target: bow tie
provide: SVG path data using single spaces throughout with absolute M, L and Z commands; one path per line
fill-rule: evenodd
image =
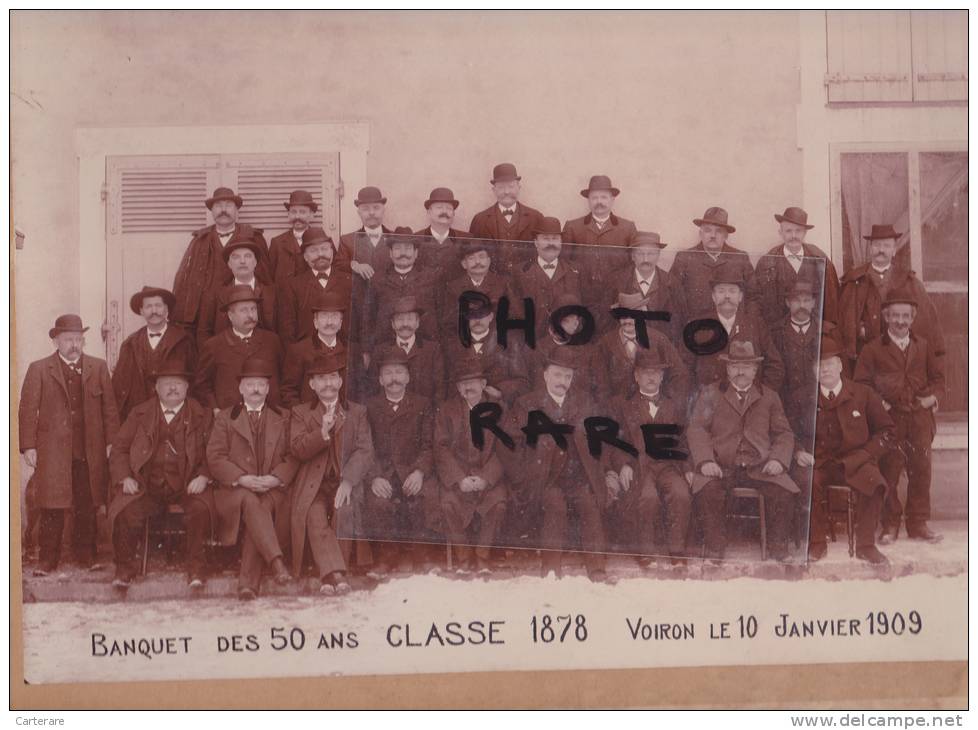
M 550 264 L 544 264 L 542 268 L 545 270 L 555 270 L 557 264 L 553 263 L 548 263 Z
M 328 280 L 329 276 L 329 275 L 324 272 L 317 272 L 315 277 L 319 280 L 324 281 Z
M 407 353 L 408 352 L 410 348 L 410 344 L 407 342 L 398 342 L 399 346 Z
M 171 409 L 167 409 L 163 412 L 165 416 L 175 416 L 177 412 Z
M 640 393 L 641 397 L 647 401 L 656 404 L 658 403 L 659 393 L 653 396 L 642 393 Z
M 245 345 L 250 344 L 251 340 L 251 336 L 246 336 L 248 337 L 239 337 L 240 341 Z
M 798 261 L 800 261 L 802 258 L 801 254 L 797 254 L 789 253 L 788 255 L 787 253 L 787 258 L 792 259 Z
M 230 237 L 233 235 L 233 231 L 226 233 L 218 233 L 219 238 L 221 239 L 225 239 Z
M 804 334 L 807 330 L 810 323 L 799 324 L 792 322 L 792 326 L 796 332 L 796 333 L 800 334 Z
M 504 217 L 510 218 L 515 214 L 515 210 L 513 209 L 506 209 L 503 213 Z
M 156 333 L 150 332 L 149 331 L 148 336 L 151 338 L 156 338 L 161 337 L 163 333 L 161 332 Z

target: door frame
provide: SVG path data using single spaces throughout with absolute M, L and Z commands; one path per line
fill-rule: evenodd
M 82 128 L 75 131 L 75 147 L 79 168 L 79 270 L 80 314 L 83 320 L 101 324 L 107 317 L 107 199 L 106 158 L 112 156 L 147 155 L 338 152 L 340 160 L 340 226 L 346 220 L 356 221 L 354 196 L 344 194 L 346 188 L 357 190 L 367 184 L 367 157 L 369 150 L 369 121 L 348 121 L 289 125 L 250 125 Z M 87 340 L 86 350 L 96 356 L 105 358 L 106 348 L 100 334 Z

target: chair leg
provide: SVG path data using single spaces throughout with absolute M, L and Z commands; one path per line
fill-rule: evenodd
M 144 523 L 143 552 L 141 570 L 141 575 L 145 576 L 147 572 L 148 560 L 150 545 L 149 547 L 150 525 L 150 519 L 148 516 Z
M 827 517 L 830 538 L 832 542 L 836 541 L 835 523 L 830 510 L 831 504 L 831 490 L 826 486 L 825 495 L 823 502 L 824 513 Z M 811 541 L 811 536 L 809 538 Z
M 854 557 L 855 551 L 854 515 L 854 504 L 855 496 L 853 490 L 850 488 L 847 493 L 847 526 L 848 550 L 850 558 Z
M 446 541 L 446 566 L 448 571 L 451 571 L 453 568 L 453 554 L 452 545 L 451 541 Z
M 767 559 L 767 532 L 766 519 L 765 500 L 763 494 L 758 494 L 760 531 L 761 553 L 761 560 L 764 561 Z

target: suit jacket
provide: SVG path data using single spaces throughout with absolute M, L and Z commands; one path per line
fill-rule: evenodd
M 221 306 L 227 301 L 227 297 L 234 286 L 234 281 L 204 293 L 201 303 L 197 329 L 197 346 L 201 347 L 213 335 L 230 328 L 230 323 L 225 312 L 220 311 Z M 258 307 L 258 327 L 277 333 L 278 304 L 275 284 L 263 284 L 256 279 L 254 286 L 255 295 L 262 297 Z
M 602 369 L 606 367 L 603 355 L 597 343 L 593 341 L 580 345 L 559 345 L 555 341 L 549 332 L 537 341 L 536 349 L 525 348 L 529 386 L 533 390 L 544 386 L 543 373 L 549 363 L 549 358 L 557 347 L 569 347 L 577 362 L 577 368 L 574 375 L 574 386 L 585 390 L 594 402 L 601 404 L 605 402 L 606 397 L 607 379 L 602 376 Z
M 685 297 L 678 282 L 673 275 L 657 266 L 647 295 L 649 311 L 659 311 L 670 312 L 670 322 L 651 321 L 649 325 L 668 337 L 675 343 L 682 343 L 683 329 L 687 321 L 687 314 L 685 310 Z M 611 272 L 605 277 L 601 300 L 603 320 L 607 323 L 603 331 L 607 331 L 617 326 L 610 314 L 610 308 L 616 306 L 618 293 L 642 293 L 635 267 L 632 265 L 627 268 Z
M 797 274 L 787 259 L 783 245 L 775 246 L 759 259 L 749 285 L 750 299 L 758 304 L 761 314 L 771 326 L 790 315 L 785 301 L 784 290 L 799 280 L 807 280 L 817 285 L 821 279 L 824 283 L 823 296 L 816 298 L 822 307 L 822 320 L 835 323 L 838 318 L 839 279 L 834 265 L 825 253 L 815 245 L 802 243 L 802 264 Z M 824 273 L 820 276 L 817 260 L 824 261 Z
M 269 244 L 269 263 L 273 280 L 277 286 L 282 286 L 287 279 L 310 268 L 302 255 L 299 241 L 291 229 L 272 238 Z
M 738 309 L 728 340 L 750 341 L 758 353 L 764 357 L 759 370 L 760 381 L 777 392 L 781 389 L 784 379 L 785 369 L 781 354 L 771 338 L 769 327 L 759 316 L 745 311 L 742 304 Z M 709 355 L 697 355 L 684 348 L 688 360 L 692 365 L 696 382 L 700 387 L 725 380 L 726 376 L 726 363 L 719 358 L 726 350 Z M 717 310 L 713 308 L 698 315 L 692 319 L 718 319 Z
M 545 216 L 539 211 L 517 201 L 515 219 L 508 225 L 497 204 L 475 214 L 468 228 L 472 237 L 500 241 L 513 241 L 532 242 L 535 238 L 534 231 Z M 532 259 L 535 254 L 535 248 L 531 245 L 509 245 L 500 245 L 493 257 L 494 270 L 500 273 L 507 273 L 515 267 Z
M 391 318 L 395 301 L 399 298 L 411 295 L 415 297 L 419 305 L 425 310 L 421 317 L 419 332 L 427 338 L 437 337 L 440 313 L 439 308 L 438 284 L 434 271 L 420 266 L 416 263 L 406 275 L 402 276 L 389 264 L 371 279 L 363 306 L 366 316 L 363 320 L 359 340 L 364 348 L 368 350 L 379 341 L 386 339 L 391 331 Z
M 627 248 L 637 232 L 635 223 L 611 213 L 607 224 L 603 228 L 599 229 L 591 214 L 565 222 L 563 238 L 566 243 L 590 246 L 606 246 L 619 247 L 615 250 L 598 252 L 593 249 L 577 249 L 573 246 L 567 246 L 568 260 L 577 264 L 578 268 L 591 272 L 596 280 L 603 281 L 607 273 L 624 269 L 630 265 L 630 256 Z
M 127 505 L 143 496 L 149 475 L 148 468 L 159 443 L 161 408 L 159 399 L 155 395 L 134 408 L 119 430 L 113 443 L 109 464 L 111 486 L 108 516 L 111 534 L 114 520 Z M 212 412 L 191 398 L 186 398 L 183 407 L 169 426 L 183 429 L 185 447 L 182 460 L 179 465 L 181 482 L 186 485 L 198 476 L 210 477 L 206 461 L 206 447 L 213 419 Z M 128 477 L 134 478 L 140 484 L 140 491 L 131 495 L 123 494 L 121 482 Z M 213 490 L 209 486 L 198 496 L 206 502 L 211 513 L 212 525 L 214 516 Z
M 396 411 L 392 410 L 384 392 L 368 400 L 366 406 L 374 447 L 374 460 L 369 474 L 370 479 L 380 477 L 390 480 L 404 481 L 415 470 L 420 471 L 426 478 L 432 475 L 434 466 L 432 446 L 434 421 L 434 410 L 431 402 L 425 397 L 408 392 L 401 401 Z
M 839 300 L 839 319 L 838 324 L 841 343 L 853 363 L 865 344 L 884 334 L 886 329 L 886 324 L 882 317 L 882 304 L 883 298 L 874 278 L 870 272 L 871 264 L 867 263 L 849 270 L 842 276 Z M 911 329 L 929 342 L 937 357 L 943 358 L 945 354 L 945 345 L 942 327 L 935 307 L 924 287 L 913 271 L 900 268 L 894 262 L 890 268 L 888 283 L 891 290 L 910 290 L 917 303 L 917 314 Z
M 867 344 L 862 350 L 856 364 L 854 379 L 872 388 L 898 412 L 907 412 L 922 410 L 917 398 L 935 395 L 939 400 L 945 396 L 944 359 L 937 356 L 933 346 L 923 337 L 917 335 L 911 331 L 909 344 L 905 352 L 901 351 L 887 333 Z
M 628 355 L 619 330 L 615 329 L 603 336 L 596 347 L 604 362 L 597 373 L 600 380 L 599 389 L 602 400 L 615 397 L 630 397 L 637 389 L 634 377 L 634 362 Z M 690 394 L 690 379 L 687 364 L 667 337 L 656 330 L 648 327 L 650 349 L 655 348 L 660 358 L 669 365 L 662 387 L 662 391 L 678 401 L 685 402 Z
M 323 483 L 328 463 L 330 443 L 323 440 L 321 430 L 325 410 L 320 401 L 298 404 L 291 412 L 291 451 L 299 465 L 294 484 L 290 512 L 292 555 L 294 571 L 298 574 L 301 567 L 306 537 L 306 520 L 309 508 Z M 352 534 L 338 536 L 349 539 L 357 534 L 360 524 L 363 496 L 363 485 L 374 459 L 374 450 L 366 409 L 360 404 L 350 402 L 338 405 L 337 420 L 331 433 L 332 448 L 339 448 L 338 457 L 341 478 L 353 486 L 351 501 L 353 515 Z
M 619 398 L 614 401 L 612 408 L 615 419 L 620 425 L 619 437 L 636 447 L 639 453 L 637 457 L 633 457 L 618 449 L 610 449 L 610 464 L 617 471 L 627 464 L 633 467 L 637 483 L 641 483 L 646 475 L 656 478 L 665 471 L 675 471 L 681 475 L 689 468 L 688 459 L 677 460 L 655 459 L 646 453 L 642 425 L 651 424 L 676 425 L 685 430 L 687 418 L 687 403 L 670 398 L 660 391 L 655 418 L 651 417 L 647 400 L 637 392 L 627 399 Z M 686 452 L 685 434 L 681 432 L 676 438 L 680 442 L 675 450 Z
M 428 340 L 416 334 L 415 343 L 407 354 L 408 368 L 411 380 L 406 389 L 410 392 L 425 397 L 434 403 L 442 400 L 455 389 L 446 379 L 444 357 L 439 343 L 434 340 Z M 372 354 L 366 377 L 367 383 L 366 392 L 373 394 L 380 392 L 378 363 L 393 352 L 402 353 L 403 351 L 396 343 L 395 337 L 376 347 Z
M 495 329 L 491 329 L 484 342 L 481 354 L 477 353 L 474 347 L 464 348 L 458 336 L 446 338 L 444 345 L 445 364 L 450 365 L 468 357 L 477 357 L 485 368 L 488 385 L 499 389 L 502 393 L 502 399 L 505 405 L 510 405 L 517 396 L 529 390 L 526 372 L 526 361 L 521 332 L 509 332 L 507 339 L 507 348 L 503 349 L 497 341 Z M 450 394 L 455 389 L 449 384 L 448 389 Z
M 813 414 L 816 396 L 817 378 L 815 370 L 818 362 L 818 351 L 820 336 L 819 323 L 813 319 L 809 323 L 807 331 L 803 333 L 796 332 L 788 317 L 771 330 L 772 343 L 781 355 L 784 368 L 784 377 L 779 393 L 788 419 L 798 439 L 800 447 L 809 452 L 813 449 L 814 425 Z
M 734 275 L 742 279 L 746 284 L 752 279 L 754 271 L 748 253 L 724 243 L 719 256 L 715 261 L 705 250 L 701 242 L 694 247 L 677 252 L 675 259 L 669 273 L 678 281 L 680 289 L 685 295 L 684 312 L 691 314 L 712 309 L 714 305 L 712 298 L 712 278 L 720 267 L 729 267 Z M 744 302 L 748 311 L 757 313 L 757 305 L 751 298 L 751 291 L 748 286 Z
M 271 491 L 277 513 L 285 501 L 298 466 L 296 461 L 289 453 L 289 425 L 287 415 L 266 403 L 262 413 L 263 429 L 262 459 L 261 463 L 246 409 L 241 402 L 217 414 L 206 448 L 207 464 L 213 478 L 218 484 L 214 493 L 214 502 L 218 517 L 217 530 L 218 540 L 224 545 L 236 544 L 241 520 L 241 505 L 249 490 L 243 487 L 232 485 L 241 477 L 247 475 L 274 475 L 283 483 Z M 281 523 L 282 517 L 278 513 L 276 520 Z
M 549 318 L 555 308 L 555 303 L 559 297 L 565 295 L 573 297 L 577 303 L 587 306 L 593 303 L 592 291 L 588 281 L 575 264 L 566 261 L 562 254 L 557 260 L 553 278 L 548 277 L 536 259 L 517 266 L 514 272 L 512 289 L 516 302 L 515 307 L 511 305 L 511 312 L 523 312 L 523 298 L 531 298 L 534 303 L 536 327 L 538 339 L 546 335 L 550 323 Z
M 443 244 L 438 244 L 432 236 L 430 226 L 415 232 L 415 236 L 423 236 L 422 245 L 416 265 L 420 264 L 426 269 L 434 273 L 437 279 L 442 282 L 456 278 L 464 271 L 461 266 L 460 242 L 473 236 L 467 232 L 450 228 L 448 237 Z
M 726 472 L 735 466 L 735 458 L 741 439 L 746 439 L 759 453 L 754 464 L 750 464 L 746 474 L 752 479 L 774 483 L 793 493 L 800 492 L 797 486 L 787 473 L 793 457 L 794 437 L 776 392 L 755 382 L 743 407 L 739 404 L 735 389 L 727 384 L 711 384 L 702 389 L 695 403 L 687 434 L 691 459 L 695 472 L 691 487 L 694 495 L 714 478 L 701 474 L 700 469 L 704 463 L 714 461 Z M 778 475 L 767 475 L 762 472 L 763 466 L 772 459 L 783 465 L 785 471 Z
M 280 393 L 282 405 L 290 408 L 302 402 L 309 402 L 316 397 L 309 385 L 309 379 L 306 373 L 308 368 L 316 357 L 336 352 L 346 357 L 347 349 L 338 339 L 335 347 L 329 348 L 316 333 L 288 346 L 284 360 Z
M 386 235 L 394 234 L 392 230 L 382 225 L 383 234 L 375 247 L 371 245 L 370 239 L 363 227 L 354 232 L 342 235 L 334 264 L 340 271 L 351 272 L 350 264 L 352 260 L 371 265 L 376 273 L 391 263 L 390 250 L 386 242 Z
M 178 325 L 169 322 L 154 353 L 150 348 L 148 342 L 147 327 L 142 327 L 127 337 L 120 347 L 119 358 L 112 376 L 112 385 L 119 411 L 120 419 L 125 419 L 133 408 L 155 395 L 153 378 L 154 362 L 161 363 L 176 359 L 184 364 L 188 372 L 194 372 L 196 367 L 197 347 L 187 331 Z
M 312 305 L 315 297 L 321 292 L 335 292 L 347 301 L 351 300 L 352 282 L 351 275 L 335 267 L 331 268 L 326 287 L 321 286 L 315 274 L 310 270 L 298 274 L 289 279 L 279 295 L 278 331 L 283 343 L 287 345 L 314 334 Z M 339 337 L 347 340 L 350 331 L 345 321 Z
M 18 435 L 21 454 L 29 449 L 37 449 L 37 465 L 32 478 L 37 491 L 37 507 L 41 509 L 69 509 L 73 506 L 72 489 L 72 433 L 69 398 L 59 354 L 55 354 L 31 363 L 24 378 L 18 412 Z M 81 359 L 86 458 L 90 486 L 94 504 L 100 506 L 106 504 L 106 482 L 108 474 L 106 451 L 119 429 L 118 413 L 107 366 L 104 360 L 83 354 Z
M 252 333 L 250 342 L 246 343 L 229 329 L 210 338 L 202 347 L 192 390 L 196 399 L 209 408 L 229 408 L 240 401 L 238 376 L 245 361 L 253 357 L 267 361 L 274 366 L 275 374 L 270 383 L 268 402 L 273 406 L 279 405 L 279 382 L 283 356 L 282 347 L 277 334 L 257 328 Z
M 203 293 L 231 280 L 232 275 L 223 258 L 223 249 L 214 224 L 195 231 L 182 259 L 174 280 L 173 289 L 176 305 L 170 316 L 171 321 L 192 326 L 197 320 Z M 271 280 L 267 252 L 267 244 L 260 229 L 246 224 L 237 224 L 232 237 L 247 237 L 258 243 L 260 253 L 255 275 L 264 280 Z
M 460 298 L 463 292 L 468 291 L 478 292 L 486 295 L 491 301 L 495 312 L 500 298 L 504 296 L 509 298 L 511 316 L 522 316 L 522 303 L 512 287 L 510 277 L 489 270 L 480 285 L 476 286 L 466 272 L 446 283 L 439 282 L 440 296 L 439 312 L 440 316 L 438 336 L 442 340 L 452 337 L 457 337 Z M 537 316 L 539 322 L 539 312 Z

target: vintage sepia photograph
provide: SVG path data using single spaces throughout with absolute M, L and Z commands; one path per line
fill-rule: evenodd
M 674 679 L 656 699 L 619 693 L 551 696 L 547 705 L 770 707 L 865 700 L 925 707 L 966 707 L 968 566 L 968 10 L 597 11 L 20 11 L 10 12 L 12 611 L 20 694 L 74 708 L 70 686 L 106 686 L 98 707 L 119 706 L 113 683 L 308 678 L 396 675 L 679 669 L 859 664 L 873 668 L 845 688 L 797 685 L 712 696 L 709 683 Z M 238 695 L 167 695 L 175 707 L 399 706 L 399 696 L 291 700 L 243 691 Z M 938 662 L 948 681 L 889 692 L 888 663 Z M 545 700 L 473 691 L 452 701 L 422 694 L 422 706 L 532 706 Z M 138 706 L 163 706 L 145 684 Z

